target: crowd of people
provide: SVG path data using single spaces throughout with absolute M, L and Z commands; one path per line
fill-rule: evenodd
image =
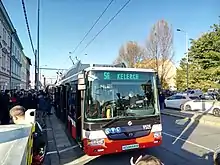
M 45 147 L 46 147 L 47 140 L 42 128 L 46 126 L 45 122 L 42 122 L 45 116 L 47 115 L 51 115 L 51 98 L 49 93 L 43 91 L 29 90 L 30 91 L 21 90 L 17 91 L 17 90 L 8 90 L 0 92 L 0 103 L 1 107 L 0 112 L 0 124 L 2 125 L 15 124 L 19 125 L 22 124 L 29 124 L 25 118 L 25 114 L 26 110 L 31 109 L 35 109 L 36 111 L 36 117 L 35 130 L 33 138 L 33 160 L 32 165 L 39 165 L 43 163 L 44 155 L 46 151 Z
M 0 124 L 2 125 L 6 125 L 11 123 L 11 120 L 9 112 L 10 109 L 17 105 L 24 107 L 25 110 L 30 109 L 35 109 L 37 110 L 37 114 L 39 115 L 43 114 L 41 112 L 47 113 L 50 114 L 51 106 L 51 101 L 49 93 L 47 93 L 42 91 L 28 90 L 30 91 L 20 90 L 5 90 L 4 92 L 0 92 L 0 101 L 1 105 L 0 116 Z M 43 125 L 42 125 L 43 127 L 45 126 Z

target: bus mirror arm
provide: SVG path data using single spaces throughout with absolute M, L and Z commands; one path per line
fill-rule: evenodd
M 82 90 L 80 91 L 86 90 L 86 85 L 82 85 L 78 84 L 78 90 Z

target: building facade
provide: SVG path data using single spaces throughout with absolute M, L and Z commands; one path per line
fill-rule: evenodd
M 27 68 L 26 70 L 27 66 L 27 59 L 23 51 L 22 50 L 21 59 L 21 66 L 22 64 L 21 69 L 21 83 L 20 88 L 23 89 L 27 89 L 27 81 L 26 83 L 27 79 Z
M 14 28 L 6 11 L 2 3 L 2 1 L 0 1 L 0 88 L 1 90 L 10 89 L 10 80 L 11 74 L 10 69 L 11 49 L 11 34 L 13 33 L 14 29 Z
M 26 56 L 27 61 L 26 66 L 26 89 L 30 89 L 31 87 L 30 74 L 30 67 L 32 64 L 31 63 L 31 59 L 27 57 Z
M 159 77 L 161 78 L 163 74 L 163 77 L 167 84 L 167 88 L 171 90 L 176 90 L 176 83 L 175 79 L 176 73 L 176 67 L 172 61 L 168 60 L 157 60 L 147 59 L 139 63 L 136 63 L 135 67 L 140 68 L 154 69 L 154 70 L 158 72 Z
M 12 37 L 11 58 L 11 89 L 21 89 L 21 72 L 22 62 L 21 57 L 22 59 L 22 54 L 23 48 L 18 36 L 17 37 L 17 33 L 13 33 Z

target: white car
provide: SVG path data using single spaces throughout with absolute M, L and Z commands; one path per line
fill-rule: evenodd
M 212 115 L 220 117 L 220 102 L 215 100 L 205 100 L 199 99 L 197 100 L 192 100 L 185 102 L 183 106 L 182 105 L 181 110 L 190 111 L 197 111 L 204 112 L 210 114 L 214 114 Z
M 188 95 L 183 95 L 177 94 L 172 96 L 171 96 L 166 99 L 165 100 L 165 107 L 169 108 L 182 109 L 183 104 L 188 101 L 190 100 L 199 99 L 199 97 L 198 96 Z

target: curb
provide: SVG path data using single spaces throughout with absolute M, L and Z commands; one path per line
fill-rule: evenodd
M 190 119 L 193 121 L 198 122 L 205 125 L 208 125 L 216 127 L 220 127 L 220 123 L 218 122 L 214 122 L 209 120 L 199 119 Z
M 215 122 L 208 120 L 200 119 L 196 119 L 192 117 L 190 118 L 191 117 L 187 117 L 183 115 L 174 114 L 166 112 L 161 112 L 161 114 L 169 116 L 177 117 L 180 118 L 193 121 L 193 122 L 197 122 L 202 124 L 218 127 L 220 127 L 220 123 L 219 122 Z

